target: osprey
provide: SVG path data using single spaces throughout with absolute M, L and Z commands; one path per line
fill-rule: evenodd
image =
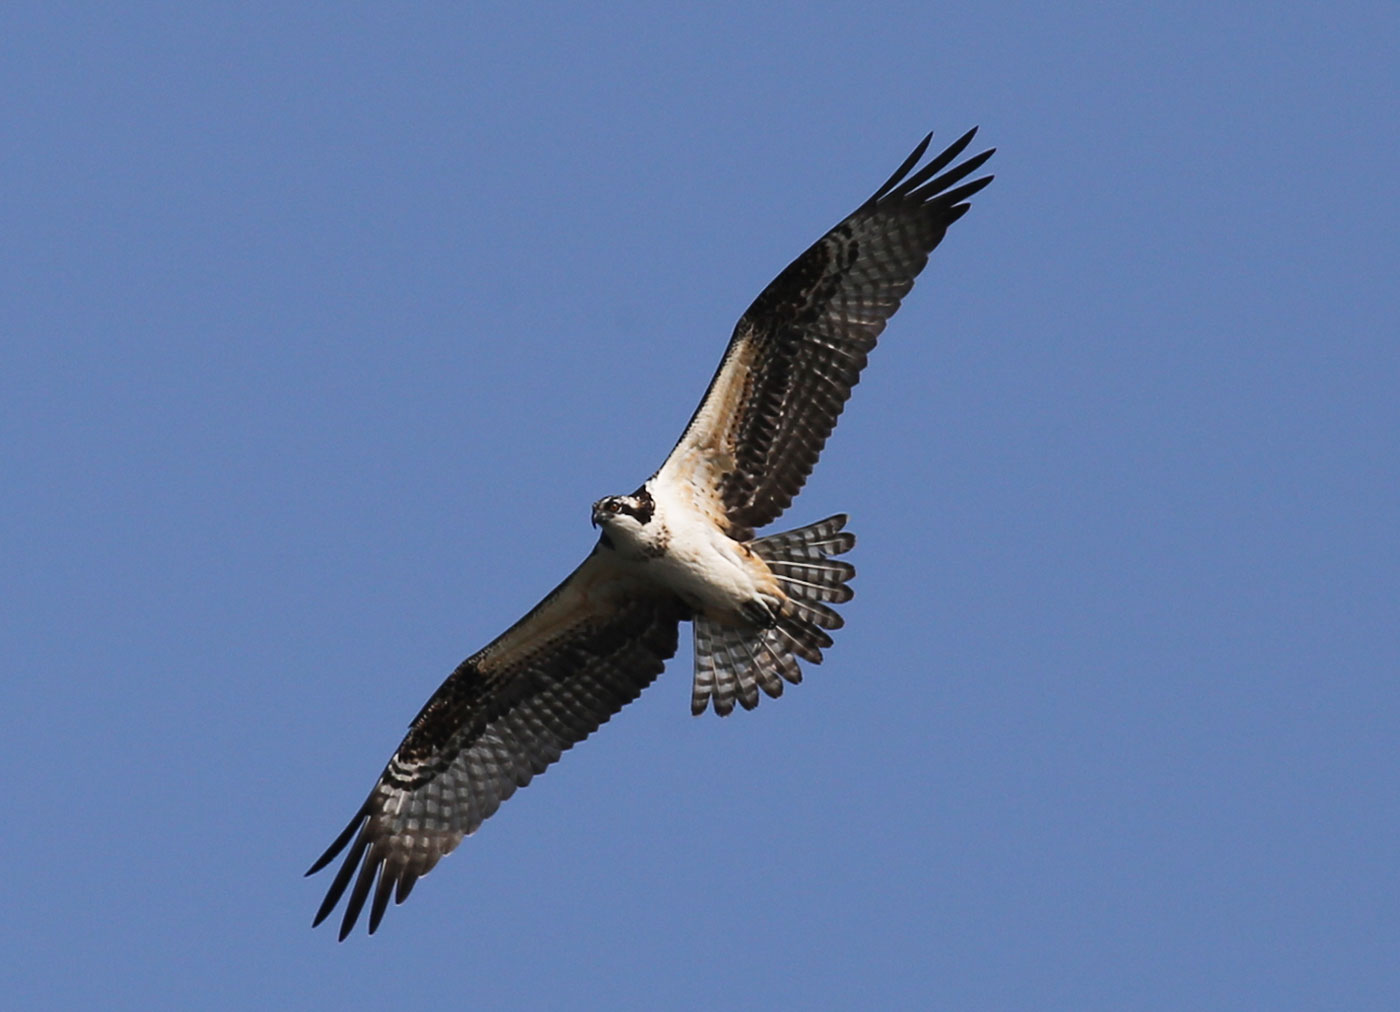
M 881 332 L 950 225 L 970 208 L 965 201 L 992 181 L 989 175 L 964 183 L 994 153 L 990 150 L 953 165 L 977 132 L 974 128 L 920 168 L 931 133 L 872 196 L 783 270 L 742 315 L 707 392 L 667 460 L 634 493 L 600 498 L 591 509 L 600 539 L 582 564 L 518 623 L 459 665 L 422 708 L 364 804 L 307 874 L 318 872 L 350 847 L 314 919 L 319 926 L 351 886 L 338 937 L 348 936 L 372 892 L 368 931 L 375 932 L 391 897 L 401 904 L 416 883 L 515 792 L 640 694 L 677 650 L 679 624 L 691 620 L 694 636 L 693 714 L 749 709 L 802 679 L 798 659 L 817 664 L 843 621 L 831 606 L 850 600 L 853 566 L 836 558 L 855 544 L 842 514 L 784 533 L 755 537 L 755 531 L 779 517 L 803 487 Z

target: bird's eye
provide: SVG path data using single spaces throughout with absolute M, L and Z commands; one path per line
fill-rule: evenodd
M 610 500 L 607 505 L 607 509 L 611 512 L 615 513 L 619 511 L 621 507 L 619 502 L 615 500 Z

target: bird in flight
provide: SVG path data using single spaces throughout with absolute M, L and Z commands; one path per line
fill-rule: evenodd
M 843 621 L 833 606 L 851 599 L 854 568 L 838 557 L 855 544 L 842 514 L 787 532 L 754 536 L 789 506 L 811 472 L 879 336 L 950 225 L 970 209 L 967 200 L 991 181 L 991 175 L 964 182 L 992 156 L 991 149 L 957 162 L 977 132 L 974 128 L 920 167 L 933 135 L 929 134 L 875 193 L 783 270 L 742 315 L 707 391 L 672 452 L 658 470 L 631 494 L 605 496 L 592 505 L 592 522 L 601 532 L 591 554 L 556 588 L 505 633 L 460 664 L 423 707 L 359 811 L 307 874 L 319 872 L 349 848 L 314 919 L 319 926 L 349 891 L 338 937 L 349 935 L 372 893 L 368 931 L 376 931 L 391 898 L 401 904 L 417 882 L 516 791 L 639 695 L 677 649 L 680 622 L 692 622 L 694 638 L 693 714 L 749 709 L 802 679 L 799 660 L 817 664 Z

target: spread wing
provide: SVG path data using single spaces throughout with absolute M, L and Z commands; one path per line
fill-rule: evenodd
M 424 706 L 359 812 L 306 874 L 316 873 L 350 847 L 314 920 L 320 925 L 354 881 L 341 923 L 340 938 L 348 936 L 373 890 L 368 931 L 375 932 L 392 894 L 401 903 L 416 883 L 515 792 L 636 697 L 657 676 L 676 649 L 679 621 L 687 615 L 681 602 L 631 582 L 605 554 L 596 550 L 570 577 L 505 634 L 461 664 Z
M 736 538 L 746 538 L 782 513 L 804 485 L 878 337 L 949 227 L 970 208 L 965 200 L 991 182 L 991 175 L 961 184 L 993 154 L 989 150 L 948 169 L 975 136 L 974 128 L 916 171 L 931 139 L 931 133 L 876 193 L 781 272 L 744 313 L 705 396 L 678 443 L 658 473 L 659 479 L 684 482 L 697 490 L 710 514 Z

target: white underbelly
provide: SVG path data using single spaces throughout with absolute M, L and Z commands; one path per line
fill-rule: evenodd
M 718 619 L 737 617 L 742 607 L 759 598 L 774 606 L 779 600 L 776 584 L 761 561 L 753 557 L 739 545 L 718 532 L 705 536 L 673 539 L 665 555 L 649 563 L 656 568 L 652 577 L 669 587 L 692 607 Z

